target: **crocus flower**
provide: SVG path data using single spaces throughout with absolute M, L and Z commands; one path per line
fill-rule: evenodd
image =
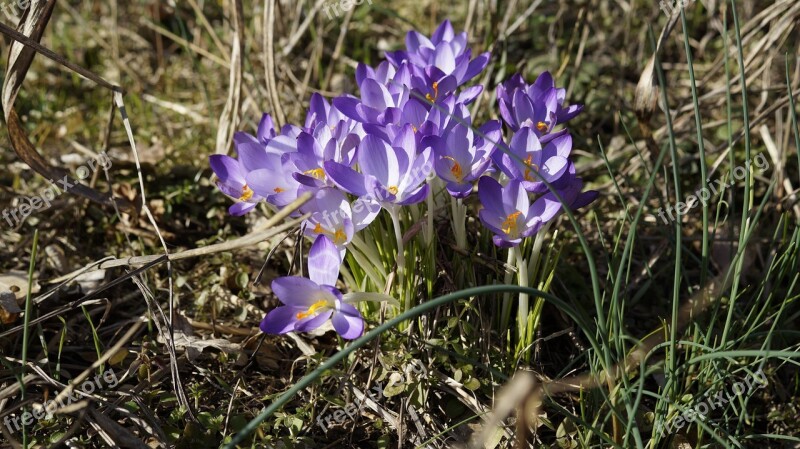
M 558 125 L 566 122 L 577 115 L 583 108 L 579 105 L 564 106 L 565 96 L 565 89 L 556 87 L 553 79 L 549 72 L 543 72 L 532 85 L 528 85 L 518 73 L 497 88 L 497 97 L 501 115 L 508 126 L 514 131 L 526 126 L 534 129 L 538 137 L 550 132 Z
M 397 123 L 401 116 L 403 107 L 409 99 L 410 72 L 407 65 L 402 65 L 391 79 L 385 80 L 380 78 L 390 75 L 391 70 L 372 72 L 378 79 L 370 77 L 370 71 L 365 74 L 358 80 L 361 93 L 361 99 L 350 95 L 341 96 L 333 99 L 333 105 L 347 117 L 365 124 L 385 125 L 391 123 Z M 385 71 L 386 75 L 382 75 Z
M 259 165 L 261 168 L 251 171 L 246 174 L 246 184 L 258 195 L 265 198 L 269 203 L 279 208 L 281 208 L 296 200 L 299 195 L 299 191 L 302 185 L 292 177 L 291 165 L 288 161 L 290 156 L 296 153 L 287 153 L 281 156 L 272 153 L 261 155 L 262 160 Z
M 429 188 L 427 184 L 422 185 L 432 168 L 431 159 L 432 152 L 430 147 L 417 151 L 415 138 L 411 125 L 405 125 L 397 135 L 391 145 L 380 137 L 369 134 L 363 139 L 359 147 L 357 159 L 361 174 L 348 166 L 332 161 L 325 161 L 325 171 L 333 182 L 340 188 L 359 197 L 369 197 L 385 206 L 415 204 L 425 199 Z
M 305 234 L 314 237 L 321 235 L 328 236 L 340 252 L 340 256 L 343 260 L 346 253 L 345 247 L 350 243 L 354 233 L 361 230 L 371 223 L 380 211 L 380 207 L 364 204 L 359 206 L 350 204 L 344 193 L 337 189 L 331 188 L 323 188 L 318 190 L 313 198 L 302 208 L 302 212 L 311 212 L 311 215 L 307 221 L 305 229 Z
M 279 134 L 275 128 L 270 114 L 264 113 L 258 127 L 256 136 L 241 131 L 234 134 L 234 143 L 238 151 L 243 147 L 248 147 L 259 148 L 266 152 L 281 155 L 288 152 L 292 152 L 296 151 L 296 142 L 297 136 L 301 130 L 297 127 L 293 125 L 286 125 Z
M 421 91 L 429 101 L 434 102 L 450 93 L 479 74 L 489 64 L 490 52 L 484 53 L 471 60 L 471 51 L 467 46 L 467 37 L 465 31 L 456 35 L 449 20 L 444 20 L 429 39 L 417 31 L 409 31 L 406 38 L 406 51 L 386 52 L 386 58 L 397 68 L 406 62 L 410 63 L 412 75 L 417 79 L 412 81 L 413 87 Z M 459 102 L 470 103 L 482 90 L 482 86 L 476 86 L 467 90 Z
M 542 142 L 531 128 L 524 127 L 515 133 L 509 145 L 510 152 L 514 157 L 504 152 L 496 152 L 494 158 L 499 168 L 510 178 L 520 180 L 527 191 L 535 193 L 542 193 L 548 191 L 546 184 L 542 179 L 556 188 L 562 187 L 562 183 L 559 182 L 569 170 L 570 162 L 568 158 L 572 147 L 572 137 L 567 133 L 562 133 L 547 141 L 543 146 Z M 520 161 L 525 162 L 524 166 Z
M 282 334 L 293 331 L 307 332 L 318 328 L 330 319 L 335 330 L 345 339 L 355 339 L 362 334 L 364 327 L 363 317 L 351 303 L 359 296 L 344 296 L 335 286 L 339 273 L 341 261 L 339 253 L 334 243 L 325 235 L 319 235 L 311 248 L 308 258 L 308 267 L 309 279 L 301 277 L 289 276 L 276 279 L 272 282 L 272 290 L 283 305 L 269 312 L 262 321 L 260 327 L 263 332 L 271 334 Z
M 487 137 L 475 136 L 471 128 L 458 123 L 452 127 L 441 137 L 436 136 L 429 138 L 433 142 L 434 158 L 434 167 L 437 175 L 445 181 L 448 192 L 456 198 L 463 198 L 469 195 L 473 186 L 473 182 L 481 177 L 486 171 L 492 161 L 491 157 L 495 150 L 495 144 L 502 139 L 501 123 L 497 121 L 491 121 L 479 129 L 480 134 Z
M 520 181 L 513 179 L 504 187 L 491 177 L 482 177 L 479 181 L 479 197 L 483 207 L 479 212 L 479 216 L 484 225 L 494 233 L 493 242 L 499 247 L 511 247 L 519 245 L 523 239 L 536 233 L 548 221 L 555 217 L 561 207 L 561 205 L 552 193 L 545 194 L 531 204 L 528 193 L 521 185 Z
M 230 206 L 229 213 L 234 216 L 241 216 L 251 211 L 263 198 L 255 193 L 246 180 L 247 172 L 238 160 L 226 155 L 213 155 L 209 157 L 211 167 L 218 179 L 216 182 L 217 187 L 226 195 L 237 201 L 236 203 Z

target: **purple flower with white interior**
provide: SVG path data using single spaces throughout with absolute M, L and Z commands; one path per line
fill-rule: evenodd
M 531 203 L 527 192 L 522 186 L 520 181 L 512 179 L 504 188 L 498 181 L 490 177 L 482 177 L 479 181 L 479 197 L 483 208 L 479 211 L 479 216 L 484 225 L 494 233 L 493 242 L 499 247 L 511 247 L 519 245 L 523 239 L 532 235 L 539 231 L 545 223 L 555 217 L 561 208 L 561 204 L 552 193 L 545 194 Z
M 473 59 L 471 57 L 471 50 L 467 45 L 467 36 L 465 32 L 455 34 L 451 22 L 445 19 L 439 26 L 430 38 L 414 30 L 408 31 L 406 39 L 406 50 L 387 52 L 386 57 L 395 67 L 399 67 L 406 62 L 410 64 L 413 77 L 412 86 L 419 91 L 431 102 L 435 102 L 453 92 L 458 87 L 469 81 L 481 72 L 488 65 L 490 53 L 486 52 Z M 458 102 L 469 103 L 482 92 L 483 86 L 474 86 L 463 92 Z
M 497 88 L 497 97 L 501 115 L 508 126 L 515 132 L 523 127 L 529 127 L 535 130 L 538 137 L 551 132 L 558 124 L 562 124 L 575 117 L 583 109 L 583 105 L 564 105 L 566 90 L 562 88 L 556 88 L 555 83 L 549 72 L 543 72 L 532 85 L 527 84 L 520 74 L 516 74 Z
M 334 329 L 345 339 L 355 339 L 363 333 L 364 323 L 361 313 L 348 300 L 353 301 L 356 297 L 346 298 L 335 286 L 338 278 L 341 261 L 336 245 L 325 235 L 319 235 L 311 248 L 308 258 L 308 268 L 309 278 L 293 276 L 281 277 L 272 281 L 272 290 L 283 305 L 278 307 L 267 314 L 261 323 L 260 328 L 263 332 L 270 334 L 282 334 L 293 331 L 306 332 L 319 328 L 330 319 Z
M 344 193 L 334 188 L 322 188 L 317 191 L 313 199 L 302 208 L 302 212 L 308 212 L 312 213 L 307 221 L 305 231 L 306 235 L 313 236 L 325 235 L 331 240 L 340 252 L 341 257 L 343 260 L 346 253 L 345 247 L 351 242 L 354 233 L 363 229 L 374 220 L 380 210 L 380 206 L 367 204 L 351 205 Z
M 430 147 L 418 152 L 412 125 L 405 125 L 390 144 L 378 136 L 369 134 L 363 139 L 359 147 L 357 159 L 361 173 L 348 166 L 332 161 L 325 161 L 325 170 L 334 184 L 345 191 L 360 197 L 366 196 L 380 203 L 385 207 L 391 205 L 405 205 L 414 204 L 424 200 L 428 193 L 429 187 L 424 182 L 432 168 L 432 151 Z
M 502 141 L 502 127 L 499 121 L 494 120 L 487 123 L 479 129 L 481 135 L 476 135 L 469 126 L 465 126 L 456 122 L 446 131 L 442 137 L 434 136 L 428 139 L 432 142 L 434 153 L 434 168 L 438 176 L 446 182 L 447 191 L 456 198 L 464 198 L 471 193 L 474 181 L 478 179 L 486 172 L 490 165 L 496 148 L 495 144 Z M 462 116 L 468 125 L 471 121 L 462 105 Z
M 546 140 L 538 138 L 535 132 L 530 128 L 524 127 L 515 133 L 509 145 L 511 155 L 505 152 L 496 152 L 494 158 L 499 169 L 510 178 L 519 180 L 527 191 L 535 193 L 542 193 L 548 191 L 546 184 L 543 180 L 557 188 L 563 187 L 561 180 L 569 173 L 571 163 L 568 158 L 572 148 L 572 138 L 568 133 L 552 134 L 553 138 Z

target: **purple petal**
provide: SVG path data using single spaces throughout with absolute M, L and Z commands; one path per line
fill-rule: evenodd
M 361 101 L 357 98 L 350 96 L 341 96 L 333 99 L 332 101 L 334 106 L 347 117 L 360 122 L 364 122 L 365 117 L 361 113 L 358 106 L 361 106 Z
M 339 273 L 341 262 L 339 251 L 334 243 L 325 235 L 319 235 L 316 239 L 310 250 L 308 257 L 308 270 L 310 280 L 319 285 L 335 286 Z
M 329 319 L 333 312 L 333 310 L 329 309 L 321 312 L 317 315 L 313 317 L 309 318 L 302 319 L 297 322 L 295 326 L 295 330 L 301 332 L 308 332 L 318 328 L 321 326 Z
M 257 133 L 257 137 L 260 143 L 264 144 L 271 138 L 275 137 L 275 132 L 274 123 L 269 113 L 264 113 L 258 127 Z
M 479 179 L 478 186 L 479 199 L 485 210 L 493 216 L 506 216 L 506 208 L 503 203 L 502 198 L 502 186 L 493 178 L 486 176 Z
M 413 193 L 407 196 L 401 201 L 397 202 L 397 204 L 402 205 L 406 205 L 415 204 L 420 202 L 424 200 L 427 196 L 429 192 L 429 185 L 425 184 L 420 189 Z
M 399 172 L 399 166 L 398 155 L 388 143 L 378 137 L 371 135 L 367 135 L 361 142 L 358 152 L 358 161 L 363 173 L 374 177 L 385 186 L 389 186 L 396 183 L 392 181 L 397 179 Z
M 295 326 L 298 320 L 296 314 L 304 311 L 304 309 L 290 306 L 280 306 L 271 311 L 265 316 L 260 325 L 261 331 L 268 334 L 284 334 L 295 330 Z
M 341 302 L 338 303 L 339 309 L 334 312 L 332 318 L 332 324 L 335 330 L 345 339 L 354 339 L 359 337 L 363 333 L 364 327 L 364 322 L 361 314 L 353 305 Z
M 245 172 L 241 167 L 237 160 L 227 155 L 213 155 L 209 157 L 209 162 L 212 169 L 221 182 L 226 183 L 230 181 L 234 181 L 244 185 Z
M 256 207 L 257 203 L 245 202 L 237 202 L 229 207 L 229 214 L 233 216 L 241 216 L 251 211 Z
M 327 176 L 335 185 L 349 193 L 359 196 L 364 196 L 367 192 L 365 188 L 365 179 L 363 175 L 357 172 L 350 167 L 333 161 L 326 161 L 324 164 L 324 169 Z
M 431 43 L 438 44 L 443 41 L 451 41 L 454 36 L 454 31 L 450 20 L 445 19 L 437 28 L 431 37 Z
M 362 101 L 364 105 L 371 107 L 375 109 L 382 110 L 394 104 L 390 94 L 383 85 L 372 79 L 364 79 L 364 81 L 361 87 Z
M 275 279 L 272 283 L 271 287 L 276 297 L 285 305 L 301 308 L 305 310 L 324 297 L 319 285 L 309 279 L 295 276 L 286 276 Z
M 488 64 L 491 56 L 491 52 L 485 52 L 478 56 L 470 62 L 465 73 L 460 81 L 459 79 L 460 84 L 468 82 L 482 71 L 483 71 Z

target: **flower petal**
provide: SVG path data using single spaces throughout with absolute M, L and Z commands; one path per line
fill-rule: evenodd
M 325 235 L 320 234 L 316 239 L 310 250 L 308 257 L 308 267 L 309 277 L 315 284 L 322 285 L 335 286 L 339 273 L 341 262 L 339 251 L 334 243 Z
M 362 317 L 358 310 L 352 305 L 345 303 L 339 303 L 339 309 L 333 313 L 332 324 L 337 333 L 338 333 L 345 339 L 354 339 L 359 337 L 363 333 L 364 327 L 364 322 Z
M 303 309 L 284 305 L 277 308 L 271 311 L 265 316 L 260 325 L 261 331 L 268 334 L 284 334 L 295 330 L 295 326 L 297 322 L 296 314 L 303 311 Z
M 323 293 L 318 284 L 304 277 L 290 276 L 286 276 L 275 279 L 272 283 L 271 287 L 276 297 L 285 305 L 306 309 L 321 299 L 326 298 Z
M 322 311 L 316 316 L 299 320 L 298 321 L 295 326 L 295 330 L 301 332 L 308 332 L 318 328 L 324 324 L 331 316 L 333 312 L 332 308 Z

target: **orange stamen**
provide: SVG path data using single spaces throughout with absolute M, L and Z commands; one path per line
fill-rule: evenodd
M 531 166 L 537 173 L 539 170 L 539 166 L 533 163 L 532 162 L 532 155 L 530 155 L 525 159 L 526 167 L 524 173 L 524 179 L 531 182 L 535 180 L 530 176 L 531 172 Z
M 512 235 L 512 231 L 516 235 L 517 227 L 517 220 L 521 213 L 520 211 L 516 211 L 511 214 L 510 213 L 502 224 L 502 231 L 508 235 Z
M 541 121 L 536 124 L 537 131 L 544 132 L 548 129 L 548 125 L 544 122 Z
M 242 188 L 242 194 L 239 198 L 239 200 L 243 201 L 247 201 L 251 199 L 253 197 L 254 193 L 252 189 L 251 189 L 245 184 Z
M 463 173 L 462 168 L 458 162 L 452 157 L 448 156 L 444 156 L 445 159 L 450 159 L 453 163 L 453 165 L 450 170 L 452 174 L 456 179 L 459 183 L 462 182 L 463 177 Z
M 316 314 L 319 309 L 324 308 L 328 306 L 328 301 L 324 300 L 319 300 L 309 307 L 306 312 L 300 312 L 296 314 L 296 319 L 303 319 Z

